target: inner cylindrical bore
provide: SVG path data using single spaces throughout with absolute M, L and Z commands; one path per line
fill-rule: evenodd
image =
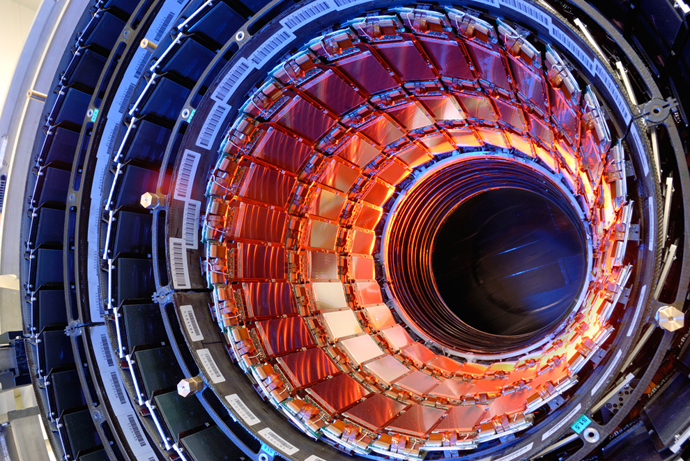
M 547 327 L 563 317 L 577 298 L 585 276 L 586 264 L 586 248 L 578 230 L 578 226 L 560 205 L 539 193 L 517 188 L 504 188 L 485 191 L 468 199 L 455 208 L 442 224 L 435 237 L 432 253 L 432 265 L 433 275 L 440 295 L 446 305 L 458 319 L 475 329 L 494 335 L 520 335 L 532 333 Z
M 510 353 L 535 344 L 560 326 L 581 298 L 590 258 L 585 229 L 573 198 L 569 198 L 557 182 L 535 167 L 512 158 L 465 155 L 444 160 L 419 177 L 391 208 L 382 238 L 382 260 L 390 294 L 400 315 L 416 333 L 448 349 L 482 355 Z M 522 237 L 528 241 L 530 237 L 541 242 L 533 245 L 534 254 L 518 250 L 519 260 L 498 267 L 497 253 L 519 246 Z M 560 251 L 554 261 L 561 259 L 565 268 L 554 275 L 542 267 L 556 248 Z M 455 226 L 464 226 L 465 213 L 476 215 L 475 222 L 460 233 Z M 530 285 L 506 288 L 511 275 Z M 505 207 L 520 211 L 510 220 L 502 212 Z M 555 308 L 543 302 L 546 298 L 561 301 Z M 484 235 L 475 236 L 473 229 L 484 229 Z M 568 278 L 567 282 L 557 283 L 559 276 Z M 453 245 L 468 245 L 456 252 Z M 435 254 L 439 260 L 436 268 L 432 262 Z M 509 325 L 519 315 L 524 318 Z M 543 243 L 548 246 L 541 254 Z

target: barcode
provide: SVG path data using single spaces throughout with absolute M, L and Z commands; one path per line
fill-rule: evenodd
M 338 5 L 338 10 L 340 10 L 344 8 L 345 7 L 356 4 L 364 3 L 370 0 L 335 0 L 336 5 Z
M 133 94 L 135 88 L 135 84 L 133 83 L 129 85 L 129 86 L 125 93 L 123 95 L 120 103 L 119 112 L 120 114 L 124 114 L 126 112 L 126 108 L 130 101 Z
M 226 102 L 227 99 L 234 91 L 239 82 L 243 81 L 246 74 L 250 69 L 246 59 L 244 57 L 238 61 L 223 79 L 213 93 L 212 98 L 213 99 L 218 102 Z
M 192 341 L 200 341 L 204 339 L 203 335 L 200 330 L 194 311 L 193 307 L 190 305 L 181 305 L 180 309 L 183 319 Z
M 499 7 L 498 0 L 473 0 L 474 2 L 496 7 Z
M 522 13 L 530 18 L 535 19 L 542 25 L 548 28 L 551 26 L 551 21 L 549 17 L 536 8 L 530 5 L 526 2 L 522 0 L 500 0 L 500 4 Z
M 205 149 L 211 149 L 216 136 L 222 125 L 221 123 L 229 112 L 231 107 L 228 105 L 217 101 L 209 113 L 201 129 L 196 142 L 196 145 Z
M 159 27 L 154 38 L 154 42 L 158 43 L 162 36 L 165 31 L 175 15 L 171 12 L 167 15 L 166 19 L 163 22 Z
M 200 158 L 200 154 L 191 150 L 186 149 L 181 160 L 175 184 L 174 198 L 180 200 L 186 200 L 190 194 L 190 185 L 195 175 L 198 164 Z
M 144 447 L 146 444 L 145 440 L 136 422 L 134 415 L 130 413 L 127 416 L 128 421 L 132 433 L 141 447 Z
M 148 57 L 147 54 L 143 54 L 140 58 L 140 59 L 135 71 L 134 78 L 137 79 L 141 76 L 148 61 Z
M 217 366 L 209 350 L 207 349 L 198 349 L 197 353 L 204 368 L 207 372 L 213 383 L 220 383 L 225 381 L 225 378 Z
M 590 73 L 590 74 L 594 74 L 593 61 L 591 57 L 567 35 L 567 34 L 554 24 L 551 28 L 551 35 L 557 40 L 578 60 L 579 60 Z
M 192 249 L 198 249 L 198 238 L 199 220 L 201 208 L 201 204 L 199 201 L 190 199 L 185 202 L 183 214 L 183 235 L 187 248 Z
M 638 156 L 642 164 L 643 171 L 645 176 L 647 176 L 649 172 L 649 166 L 647 162 L 645 151 L 643 147 L 642 141 L 639 135 L 638 128 L 634 125 L 631 129 L 633 140 L 637 148 L 638 152 Z
M 120 381 L 119 381 L 117 372 L 113 370 L 110 374 L 111 383 L 117 398 L 120 402 L 120 404 L 126 404 L 126 399 L 123 391 L 120 385 Z
M 103 354 L 106 360 L 109 367 L 113 367 L 114 366 L 114 362 L 110 349 L 110 345 L 106 334 L 101 334 L 101 343 Z
M 170 263 L 174 288 L 177 289 L 190 289 L 191 285 L 187 262 L 186 247 L 184 239 L 174 238 L 169 238 L 169 249 Z
M 597 76 L 601 79 L 622 115 L 626 124 L 628 123 L 632 117 L 628 105 L 613 79 L 604 69 L 598 61 L 594 61 L 594 66 Z
M 271 429 L 269 428 L 265 428 L 257 432 L 265 439 L 265 440 L 275 447 L 289 455 L 292 455 L 300 450 L 291 444 Z
M 285 26 L 294 31 L 296 29 L 306 22 L 312 20 L 325 14 L 333 9 L 331 5 L 327 2 L 321 2 L 305 7 L 291 14 L 280 22 Z
M 285 43 L 295 38 L 295 36 L 290 32 L 283 30 L 277 32 L 258 49 L 253 53 L 251 59 L 258 69 L 261 67 L 281 49 Z

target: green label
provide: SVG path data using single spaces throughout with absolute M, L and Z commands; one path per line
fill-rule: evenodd
M 577 434 L 579 434 L 592 422 L 587 416 L 583 414 L 571 427 Z

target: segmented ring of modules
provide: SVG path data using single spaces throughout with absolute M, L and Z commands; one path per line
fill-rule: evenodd
M 481 443 L 530 427 L 533 412 L 577 383 L 574 377 L 613 333 L 609 320 L 633 268 L 623 262 L 633 208 L 627 203 L 624 151 L 620 142 L 612 143 L 597 97 L 588 89 L 582 91 L 558 53 L 547 46 L 544 56 L 508 23 L 498 21 L 497 27 L 462 11 L 448 8 L 445 12 L 399 8 L 386 15 L 354 19 L 339 30 L 318 37 L 277 66 L 250 97 L 228 133 L 207 187 L 208 203 L 203 234 L 206 246 L 207 272 L 221 329 L 227 332 L 233 356 L 259 384 L 259 391 L 309 436 L 328 438 L 346 450 L 408 458 L 422 457 L 422 450 L 472 449 Z M 542 170 L 576 201 L 590 240 L 591 273 L 581 303 L 554 333 L 531 348 L 504 354 L 475 355 L 458 350 L 452 358 L 424 340 L 424 332 L 397 321 L 392 309 L 396 295 L 385 305 L 381 287 L 386 278 L 374 261 L 385 217 L 399 191 L 420 171 L 442 158 L 460 158 L 470 155 L 507 159 Z

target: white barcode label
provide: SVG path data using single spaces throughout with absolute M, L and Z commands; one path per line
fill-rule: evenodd
M 110 371 L 110 383 L 114 391 L 114 393 L 117 399 L 122 405 L 126 404 L 126 399 L 124 393 L 124 391 L 121 386 L 119 380 L 119 376 L 117 371 Z
M 201 204 L 198 200 L 189 199 L 185 202 L 183 214 L 183 236 L 187 249 L 197 249 L 199 240 L 198 235 L 198 230 L 200 226 L 199 220 L 201 209 Z
M 223 122 L 230 111 L 232 107 L 222 102 L 215 102 L 214 106 L 209 112 L 207 117 L 199 133 L 196 143 L 197 146 L 206 149 L 211 149 L 219 131 L 223 126 Z
M 327 461 L 324 459 L 316 456 L 316 455 L 312 455 L 305 459 L 305 461 Z
M 153 41 L 157 43 L 159 42 L 163 35 L 163 34 L 167 29 L 174 16 L 174 12 L 173 14 L 172 12 L 167 15 L 162 24 L 161 23 L 157 29 L 157 30 Z
M 223 78 L 213 93 L 211 97 L 214 101 L 226 103 L 229 97 L 233 94 L 240 82 L 242 82 L 248 73 L 253 69 L 245 58 L 241 58 Z
M 500 6 L 505 6 L 518 12 L 519 12 L 528 17 L 535 20 L 549 30 L 551 25 L 551 21 L 550 17 L 534 6 L 523 0 L 499 0 Z
M 193 342 L 200 341 L 204 339 L 203 335 L 199 327 L 194 311 L 193 307 L 190 305 L 180 305 L 180 310 L 182 318 L 190 337 Z
M 645 178 L 649 173 L 649 165 L 647 160 L 647 156 L 640 136 L 638 128 L 634 124 L 631 128 L 631 134 L 634 142 L 638 151 L 638 157 L 642 163 L 642 167 Z
M 596 74 L 604 84 L 611 97 L 622 115 L 626 124 L 630 122 L 632 115 L 628 106 L 627 102 L 620 91 L 618 86 L 608 72 L 604 68 L 598 60 L 594 60 L 594 65 Z
M 284 19 L 280 21 L 282 25 L 293 31 L 301 27 L 306 23 L 311 21 L 332 11 L 334 8 L 330 3 L 326 1 L 314 3 L 300 9 L 289 15 Z
M 177 238 L 169 238 L 169 256 L 173 286 L 176 289 L 190 289 L 191 285 L 190 276 L 188 267 L 185 240 Z
M 207 349 L 199 349 L 196 351 L 203 366 L 212 382 L 216 384 L 226 381 L 223 375 L 220 371 L 209 350 Z
M 251 55 L 251 59 L 256 68 L 260 68 L 264 65 L 279 51 L 284 48 L 285 45 L 292 41 L 296 37 L 290 31 L 283 29 L 277 32 L 267 40 Z
M 648 251 L 653 251 L 654 246 L 653 244 L 655 237 L 656 239 L 655 222 L 654 205 L 654 201 L 653 197 L 648 197 L 648 210 L 649 216 L 648 220 L 649 224 L 648 247 Z
M 178 200 L 185 200 L 190 197 L 191 189 L 191 185 L 194 179 L 200 158 L 200 154 L 186 148 L 181 160 L 175 184 L 175 188 L 173 197 Z
M 146 442 L 139 425 L 134 415 L 130 413 L 130 414 L 126 415 L 127 421 L 127 427 L 131 435 L 133 435 L 140 447 L 146 446 Z
M 337 10 L 339 11 L 348 7 L 356 5 L 370 1 L 371 0 L 334 0 L 334 1 L 337 6 Z
M 578 404 L 574 409 L 558 422 L 552 424 L 550 429 L 543 434 L 541 440 L 544 441 L 550 437 L 554 434 L 563 426 L 580 413 L 581 408 L 581 404 Z
M 225 397 L 228 402 L 238 416 L 240 416 L 247 425 L 252 426 L 261 423 L 259 419 L 246 405 L 240 398 L 237 394 L 233 394 Z
M 114 362 L 110 345 L 107 335 L 107 333 L 101 333 L 100 338 L 100 348 L 103 356 L 106 360 L 108 367 L 114 367 Z
M 589 53 L 579 46 L 565 31 L 561 29 L 555 24 L 553 24 L 550 31 L 551 36 L 557 40 L 567 50 L 588 70 L 592 76 L 595 72 L 592 58 Z
M 532 450 L 534 444 L 533 442 L 503 457 L 497 459 L 494 461 L 512 461 L 517 459 Z
M 271 429 L 269 428 L 265 428 L 257 432 L 267 441 L 267 442 L 276 448 L 288 455 L 292 455 L 300 450 L 288 442 Z

